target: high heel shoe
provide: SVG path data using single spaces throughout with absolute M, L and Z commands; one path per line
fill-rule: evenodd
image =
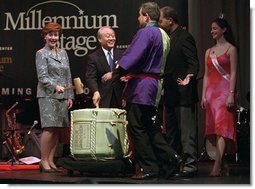
M 51 168 L 50 169 L 46 169 L 41 165 L 43 164 L 39 163 L 40 172 L 43 173 L 55 173 L 56 171 L 55 170 Z
M 221 177 L 222 175 L 221 176 L 221 171 L 217 171 L 219 172 L 212 172 L 208 175 L 211 177 Z
M 61 173 L 62 171 L 62 170 L 56 167 L 55 168 L 53 167 L 50 168 L 52 169 L 56 172 Z

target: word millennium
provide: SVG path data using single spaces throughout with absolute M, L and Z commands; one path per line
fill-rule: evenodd
M 91 30 L 97 30 L 103 26 L 110 26 L 113 28 L 118 28 L 117 20 L 117 16 L 113 14 L 111 15 L 84 15 L 76 16 L 78 15 L 64 16 L 42 16 L 42 10 L 34 10 L 27 13 L 25 12 L 19 12 L 18 16 L 14 17 L 11 12 L 5 12 L 5 24 L 4 31 L 11 30 L 27 31 L 32 30 L 40 30 L 44 27 L 47 22 L 57 22 L 61 25 L 64 30 L 78 30 L 82 29 Z M 60 47 L 67 50 L 74 50 L 74 54 L 77 56 L 85 56 L 89 50 L 94 50 L 97 46 L 97 40 L 96 36 L 90 35 L 92 36 L 65 36 L 62 34 L 60 41 Z
M 118 28 L 117 21 L 117 16 L 115 15 L 90 15 L 92 16 L 87 15 L 75 16 L 77 15 L 65 16 L 54 16 L 52 17 L 48 16 L 42 17 L 42 9 L 37 11 L 34 10 L 30 12 L 28 17 L 25 12 L 20 12 L 18 16 L 15 21 L 10 11 L 5 13 L 6 17 L 6 21 L 4 30 L 41 30 L 47 22 L 57 22 L 61 24 L 63 29 L 98 29 L 102 27 L 103 26 L 110 26 L 113 28 Z

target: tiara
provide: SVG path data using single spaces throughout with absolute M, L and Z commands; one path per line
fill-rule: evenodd
M 222 13 L 221 12 L 218 18 L 223 19 L 224 19 L 224 14 Z

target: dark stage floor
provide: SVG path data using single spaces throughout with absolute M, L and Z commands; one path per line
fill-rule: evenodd
M 0 183 L 3 184 L 176 184 L 180 185 L 201 184 L 216 184 L 234 184 L 251 185 L 250 169 L 250 165 L 239 164 L 235 163 L 228 164 L 225 169 L 223 176 L 219 177 L 209 177 L 208 174 L 212 166 L 213 162 L 211 161 L 199 161 L 199 169 L 198 176 L 192 178 L 186 179 L 180 179 L 176 180 L 170 179 L 163 179 L 153 180 L 139 181 L 130 179 L 130 175 L 129 173 L 124 176 L 122 174 L 118 175 L 114 175 L 110 174 L 95 172 L 94 173 L 84 172 L 81 176 L 81 173 L 77 171 L 74 171 L 72 176 L 70 176 L 67 170 L 62 168 L 63 172 L 61 173 L 42 173 L 38 170 L 16 170 L 6 171 L 0 170 Z

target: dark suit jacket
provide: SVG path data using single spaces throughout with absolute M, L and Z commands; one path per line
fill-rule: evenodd
M 95 91 L 99 91 L 101 98 L 99 106 L 101 108 L 113 108 L 111 102 L 117 103 L 118 108 L 122 107 L 121 106 L 121 100 L 124 83 L 120 81 L 116 82 L 112 85 L 112 81 L 110 81 L 106 83 L 102 83 L 101 81 L 101 77 L 106 73 L 111 71 L 104 53 L 101 47 L 89 55 L 88 56 L 86 68 L 86 73 L 85 77 L 87 86 L 90 90 L 92 97 Z M 114 63 L 120 58 L 123 52 L 122 50 L 115 48 L 113 51 L 113 58 Z
M 171 107 L 183 105 L 189 105 L 198 102 L 198 97 L 196 76 L 197 76 L 199 68 L 199 63 L 197 54 L 197 50 L 194 38 L 192 36 L 189 32 L 185 30 L 180 27 L 178 27 L 170 36 L 171 41 L 170 46 L 170 51 L 168 56 L 164 74 L 164 96 L 165 104 Z M 194 74 L 189 84 L 185 86 L 179 86 L 176 81 L 178 77 L 184 79 L 187 74 Z

